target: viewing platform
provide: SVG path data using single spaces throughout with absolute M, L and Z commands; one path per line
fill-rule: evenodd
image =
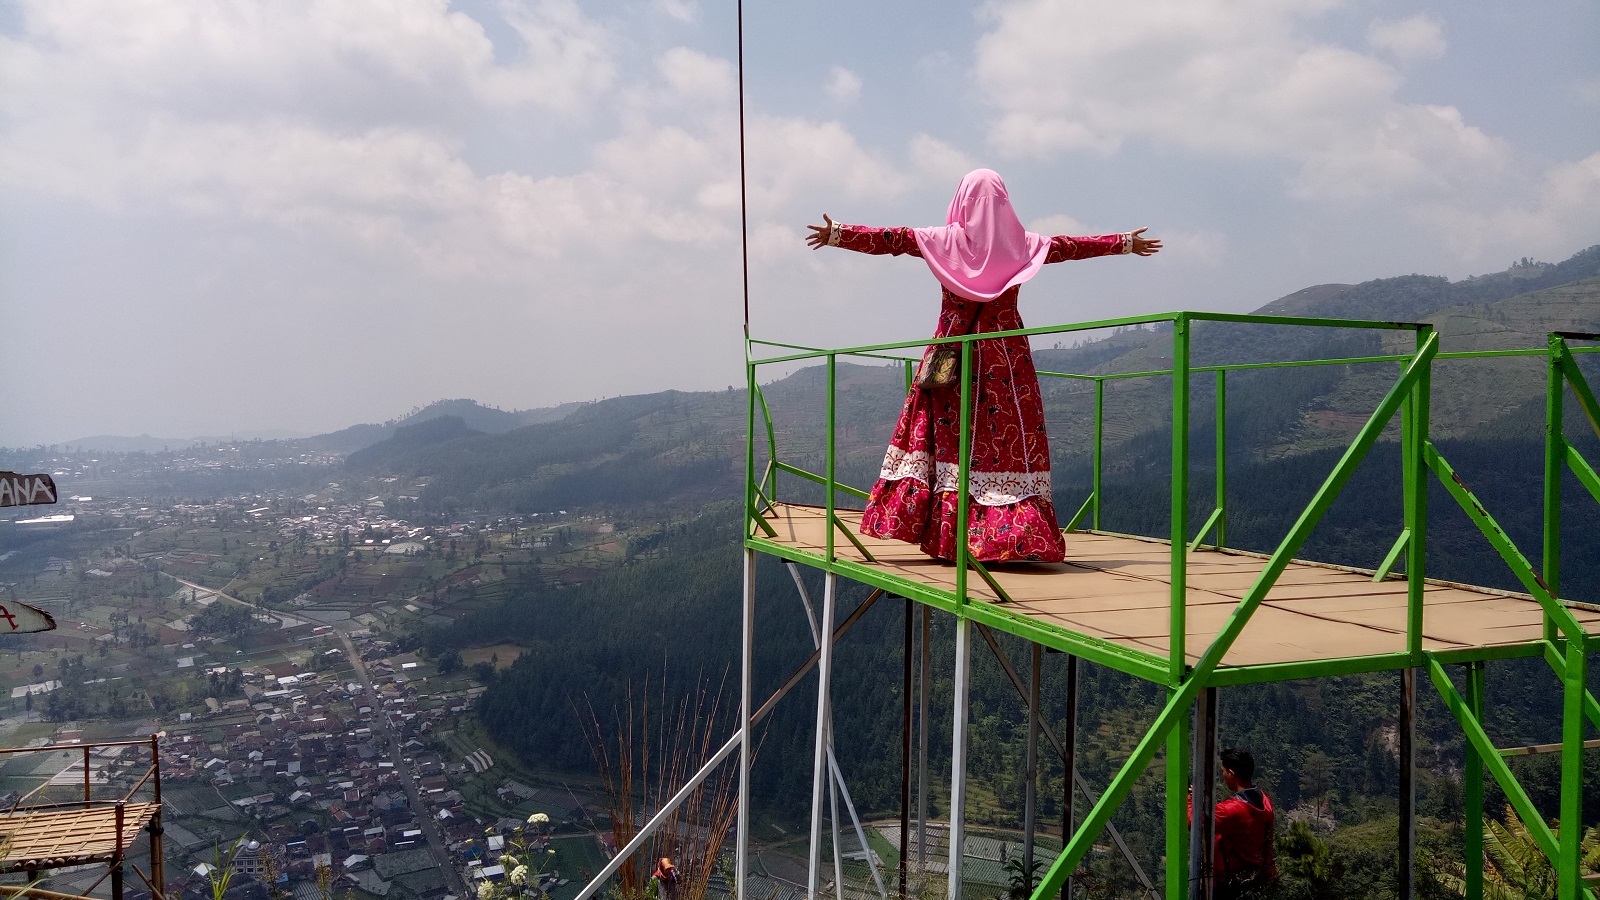
M 165 895 L 159 735 L 147 739 L 0 749 L 0 757 L 9 758 L 21 754 L 61 754 L 67 767 L 0 812 L 0 873 L 24 873 L 32 880 L 54 869 L 91 865 L 105 866 L 105 871 L 89 887 L 71 895 L 44 890 L 0 886 L 0 895 L 26 894 L 51 900 L 74 896 L 89 896 L 109 877 L 111 900 L 123 900 L 125 867 L 129 865 L 155 900 L 162 900 Z M 148 872 L 128 860 L 129 852 L 141 836 L 148 836 Z M 115 766 L 124 777 L 139 776 L 126 792 L 108 788 L 107 768 Z M 52 788 L 72 794 L 71 799 L 49 796 Z
M 1566 404 L 1576 401 L 1575 425 L 1600 432 L 1600 405 L 1577 359 L 1600 350 L 1600 334 L 1551 332 L 1544 347 L 1444 352 L 1436 329 L 1424 323 L 1175 312 L 829 350 L 748 338 L 741 726 L 578 895 L 586 900 L 737 750 L 740 779 L 735 871 L 749 873 L 751 735 L 777 703 L 814 674 L 817 698 L 806 896 L 823 897 L 823 852 L 853 825 L 863 845 L 862 828 L 834 750 L 832 708 L 852 701 L 833 692 L 834 649 L 869 609 L 887 597 L 903 597 L 902 741 L 898 885 L 867 860 L 878 897 L 923 895 L 932 866 L 913 874 L 907 860 L 928 855 L 907 837 L 927 834 L 929 692 L 933 614 L 954 618 L 949 720 L 948 874 L 965 871 L 968 743 L 985 736 L 969 726 L 972 648 L 986 644 L 1028 710 L 1028 758 L 1022 821 L 1028 849 L 1038 826 L 1037 778 L 1041 739 L 1049 742 L 1067 786 L 1059 801 L 1064 846 L 1033 892 L 1032 900 L 1070 896 L 1073 877 L 1094 846 L 1109 838 L 1146 897 L 1210 899 L 1214 886 L 1212 805 L 1200 802 L 1188 816 L 1189 795 L 1216 797 L 1219 691 L 1238 685 L 1387 671 L 1398 673 L 1393 722 L 1399 786 L 1396 850 L 1399 897 L 1416 897 L 1417 687 L 1430 682 L 1463 735 L 1464 877 L 1468 897 L 1483 893 L 1485 775 L 1491 776 L 1556 873 L 1561 900 L 1597 897 L 1582 875 L 1579 828 L 1552 830 L 1547 821 L 1581 822 L 1587 729 L 1600 727 L 1600 703 L 1587 687 L 1592 654 L 1600 649 L 1600 609 L 1562 595 L 1561 510 L 1568 473 L 1589 498 L 1600 503 L 1600 475 L 1566 435 Z M 957 538 L 952 561 L 931 559 L 915 544 L 864 537 L 859 530 L 868 487 L 840 480 L 840 360 L 869 360 L 903 366 L 905 393 L 911 395 L 914 367 L 930 344 L 955 345 L 967 374 L 983 341 L 1056 336 L 1131 326 L 1157 331 L 1140 357 L 1163 365 L 1145 372 L 1038 372 L 1040 380 L 1074 380 L 1093 401 L 1092 422 L 1075 433 L 1090 438 L 1089 496 L 1063 525 L 1064 562 L 984 564 Z M 1229 545 L 1229 502 L 1263 487 L 1229 483 L 1229 379 L 1319 366 L 1366 367 L 1361 397 L 1377 398 L 1327 472 L 1307 474 L 1280 532 L 1253 536 L 1267 554 Z M 1437 361 L 1517 358 L 1542 368 L 1545 428 L 1529 433 L 1527 458 L 1506 463 L 1540 470 L 1537 567 L 1431 439 L 1432 378 Z M 1143 393 L 1133 437 L 1171 429 L 1163 533 L 1131 536 L 1104 529 L 1107 384 L 1153 379 L 1161 388 Z M 1104 666 L 1161 686 L 1164 696 L 1102 790 L 1088 783 L 1076 765 L 1079 663 Z M 1488 663 L 1519 658 L 1542 660 L 1560 687 L 1560 743 L 1497 748 L 1484 725 L 1493 714 L 1485 693 Z M 759 632 L 756 571 L 764 557 L 787 566 L 813 635 L 814 653 L 769 697 L 752 693 Z M 1440 580 L 1427 574 L 1430 491 L 1448 496 L 1522 590 L 1514 592 Z M 1385 490 L 1387 516 L 1356 516 L 1357 528 L 1378 530 L 1362 546 L 1389 547 L 1373 570 L 1304 559 L 1307 541 L 1341 495 L 1357 505 Z M 768 367 L 822 366 L 822 415 L 778 427 L 758 377 Z M 1165 834 L 1145 837 L 1160 853 L 1142 860 L 1111 819 L 1158 758 L 1164 775 Z M 974 379 L 960 376 L 938 402 L 957 425 L 954 535 L 970 534 Z M 1559 810 L 1540 811 L 1505 760 L 1528 752 L 1560 754 Z M 1199 322 L 1207 339 L 1237 325 L 1258 329 L 1240 344 L 1278 359 L 1193 365 L 1191 346 Z M 1314 332 L 1379 333 L 1380 340 L 1330 344 L 1382 348 L 1374 356 L 1282 359 Z M 1399 472 L 1347 492 L 1355 473 L 1381 439 L 1397 444 Z M 1051 698 L 1065 716 L 1052 724 L 1041 713 L 1045 649 L 1060 651 Z M 996 631 L 1020 637 L 1032 655 L 1026 667 L 1014 663 Z M 874 589 L 842 609 L 841 578 Z M 1191 419 L 1198 381 L 1209 422 Z M 947 900 L 962 900 L 962 878 L 947 878 Z M 1210 453 L 1191 453 L 1194 434 L 1211 439 Z M 821 572 L 820 598 L 802 570 Z M 797 454 L 779 438 L 799 437 Z
M 1170 647 L 1170 545 L 1163 540 L 1078 531 L 1067 535 L 1064 563 L 1013 563 L 994 567 L 968 585 L 969 615 L 991 626 L 1123 671 L 1156 679 L 1165 671 Z M 1397 575 L 1375 582 L 1371 572 L 1294 559 L 1285 568 L 1218 665 L 1210 683 L 1220 685 L 1300 676 L 1323 663 L 1322 674 L 1390 669 L 1406 661 L 1408 583 Z M 1424 590 L 1422 650 L 1445 662 L 1541 655 L 1545 614 L 1533 597 L 1430 580 Z M 1196 664 L 1265 567 L 1265 556 L 1228 549 L 1198 548 L 1186 558 L 1186 662 Z M 955 565 L 927 557 L 915 545 L 856 534 L 862 549 L 847 541 L 836 545 L 835 560 L 852 580 L 949 610 L 957 606 Z M 821 507 L 779 503 L 761 513 L 777 535 L 752 534 L 750 541 L 765 552 L 804 564 L 819 564 L 825 559 L 827 511 Z M 1600 649 L 1600 609 L 1572 608 L 1573 617 L 1589 632 L 1590 649 Z M 841 527 L 857 531 L 861 513 L 854 510 L 837 510 Z
M 830 349 L 748 339 L 749 442 L 746 459 L 745 708 L 749 712 L 756 566 L 763 555 L 788 564 L 816 636 L 817 652 L 783 690 L 815 666 L 819 685 L 808 893 L 820 890 L 825 796 L 844 782 L 831 756 L 832 649 L 867 608 L 886 595 L 906 598 L 902 784 L 911 784 L 912 692 L 928 690 L 929 614 L 936 610 L 955 617 L 948 872 L 961 872 L 966 805 L 969 697 L 973 632 L 980 634 L 1029 708 L 1030 761 L 1040 734 L 1047 735 L 1076 788 L 1063 797 L 1065 846 L 1032 894 L 1046 900 L 1064 889 L 1094 843 L 1109 835 L 1148 896 L 1210 898 L 1211 805 L 1198 803 L 1192 823 L 1186 812 L 1189 793 L 1214 796 L 1218 690 L 1232 685 L 1386 671 L 1400 673 L 1395 713 L 1399 761 L 1399 894 L 1416 893 L 1416 688 L 1430 681 L 1465 735 L 1466 891 L 1483 891 L 1484 772 L 1492 776 L 1557 872 L 1562 900 L 1596 896 L 1581 878 L 1577 827 L 1557 836 L 1546 820 L 1580 821 L 1586 727 L 1600 728 L 1600 703 L 1587 688 L 1588 656 L 1600 648 L 1600 608 L 1568 600 L 1561 592 L 1561 504 L 1568 472 L 1599 503 L 1600 476 L 1565 434 L 1565 406 L 1575 399 L 1580 422 L 1600 435 L 1600 403 L 1578 363 L 1578 354 L 1597 352 L 1600 334 L 1551 332 L 1544 347 L 1444 352 L 1436 329 L 1425 323 L 1184 312 Z M 961 373 L 972 373 L 984 341 L 1066 337 L 1129 326 L 1157 333 L 1137 357 L 1160 364 L 1150 371 L 1038 371 L 1041 383 L 1075 382 L 1093 402 L 1092 432 L 1080 421 L 1074 435 L 1092 434 L 1090 493 L 1064 526 L 1064 562 L 983 564 L 961 537 L 953 541 L 954 560 L 931 560 L 914 544 L 863 537 L 859 528 L 868 485 L 847 485 L 839 479 L 839 360 L 900 364 L 909 396 L 916 366 L 930 345 L 954 345 Z M 1253 487 L 1229 484 L 1229 381 L 1248 371 L 1257 379 L 1321 365 L 1363 371 L 1364 396 L 1377 398 L 1328 472 L 1304 477 L 1309 499 L 1279 535 L 1255 536 L 1268 554 L 1232 548 L 1227 533 L 1230 504 Z M 1438 361 L 1521 358 L 1544 369 L 1543 451 L 1511 464 L 1542 468 L 1542 495 L 1526 499 L 1543 510 L 1536 567 L 1451 464 L 1431 436 L 1432 381 Z M 1552 816 L 1538 810 L 1486 732 L 1485 665 L 1514 657 L 1543 659 L 1561 686 L 1561 742 L 1532 749 L 1561 753 L 1560 809 Z M 1151 535 L 1116 534 L 1104 529 L 1107 385 L 1128 380 L 1157 383 L 1143 393 L 1132 435 L 1170 431 L 1165 531 Z M 1167 699 L 1102 793 L 1090 787 L 1074 769 L 1078 661 L 1102 665 L 1163 686 Z M 1397 438 L 1400 472 L 1385 487 L 1366 484 L 1350 503 L 1383 489 L 1403 510 L 1398 522 L 1368 515 L 1360 524 L 1390 548 L 1371 571 L 1304 559 L 1306 543 L 1378 442 Z M 1443 490 L 1523 588 L 1520 593 L 1442 581 L 1427 574 L 1430 495 Z M 823 438 L 820 465 L 799 466 L 778 431 L 758 376 L 768 367 L 823 366 L 823 417 L 802 427 Z M 1166 825 L 1162 887 L 1115 831 L 1111 816 L 1159 754 L 1164 756 Z M 938 407 L 957 424 L 953 535 L 970 534 L 976 394 L 973 377 L 958 375 Z M 1056 735 L 1039 719 L 1041 650 L 1066 654 L 1066 734 Z M 1205 347 L 1208 362 L 1249 347 L 1259 358 L 1197 365 L 1191 344 L 1237 328 L 1254 329 L 1233 345 Z M 1019 636 L 1032 646 L 1028 685 L 992 632 Z M 1193 506 L 1201 493 L 1192 440 L 1209 437 L 1210 510 Z M 1295 347 L 1375 347 L 1385 352 L 1361 357 L 1294 358 Z M 849 613 L 838 609 L 841 577 L 876 589 Z M 798 567 L 820 570 L 825 584 L 820 604 L 808 592 Z M 902 790 L 902 834 L 924 832 L 925 820 L 910 828 L 908 787 Z M 1034 785 L 1028 780 L 1024 831 L 1035 829 Z M 1005 375 L 992 376 L 987 398 L 1009 389 Z M 962 900 L 961 879 L 950 878 L 946 897 Z M 924 619 L 920 642 L 911 623 L 919 605 Z M 898 889 L 908 891 L 904 845 Z M 738 856 L 745 861 L 745 818 L 741 819 Z M 1080 793 L 1091 807 L 1083 815 L 1072 808 Z M 782 690 L 746 722 L 744 735 Z M 1192 417 L 1197 393 L 1208 420 Z M 925 749 L 916 778 L 927 785 Z

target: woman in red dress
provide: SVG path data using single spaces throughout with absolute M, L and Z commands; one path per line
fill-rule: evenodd
M 965 175 L 949 207 L 946 226 L 927 228 L 873 228 L 835 223 L 825 214 L 825 225 L 809 225 L 811 247 L 834 246 L 870 254 L 910 255 L 922 258 L 943 287 L 942 308 L 935 337 L 1023 329 L 1017 307 L 1018 288 L 1047 263 L 1126 253 L 1148 256 L 1160 251 L 1161 241 L 1141 237 L 1144 228 L 1129 233 L 1088 237 L 1046 237 L 1026 232 L 1011 205 L 1003 181 L 992 170 L 980 169 Z M 979 341 L 971 348 L 974 371 L 968 546 L 971 557 L 984 562 L 1062 560 L 1065 547 L 1051 500 L 1050 461 L 1040 389 L 1026 336 Z M 939 387 L 914 389 L 907 398 L 862 518 L 862 534 L 916 543 L 930 556 L 953 561 L 956 556 L 960 381 Z

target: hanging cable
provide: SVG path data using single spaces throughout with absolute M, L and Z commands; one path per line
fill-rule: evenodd
M 739 124 L 739 158 L 741 225 L 741 249 L 743 292 L 743 327 L 747 359 L 749 358 L 750 318 L 749 262 L 748 251 L 748 217 L 746 187 L 745 93 L 742 0 L 737 1 L 737 49 Z

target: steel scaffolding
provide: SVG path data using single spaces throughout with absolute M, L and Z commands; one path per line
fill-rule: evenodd
M 1150 897 L 1161 893 L 1112 826 L 1111 817 L 1160 750 L 1165 751 L 1164 894 L 1170 900 L 1211 897 L 1211 804 L 1199 803 L 1192 824 L 1185 813 L 1190 785 L 1208 797 L 1215 767 L 1218 690 L 1236 685 L 1387 671 L 1399 671 L 1400 824 L 1398 846 L 1402 896 L 1415 896 L 1415 696 L 1420 672 L 1432 683 L 1465 735 L 1465 879 L 1468 897 L 1483 893 L 1483 773 L 1493 776 L 1557 873 L 1561 900 L 1595 896 L 1580 874 L 1580 827 L 1549 828 L 1505 760 L 1528 751 L 1561 753 L 1559 821 L 1580 822 L 1585 720 L 1600 728 L 1600 704 L 1585 687 L 1589 655 L 1600 649 L 1600 610 L 1560 599 L 1560 510 L 1563 469 L 1600 503 L 1600 476 L 1564 435 L 1563 405 L 1569 393 L 1599 435 L 1600 405 L 1576 361 L 1600 335 L 1556 331 L 1540 349 L 1440 352 L 1438 333 L 1424 323 L 1179 312 L 832 350 L 747 339 L 747 424 L 740 728 L 575 899 L 590 898 L 712 770 L 739 752 L 735 897 L 743 900 L 749 872 L 751 734 L 759 721 L 814 668 L 818 674 L 807 894 L 821 900 L 824 801 L 834 808 L 832 836 L 838 846 L 837 792 L 859 836 L 862 830 L 831 743 L 833 647 L 882 596 L 907 600 L 899 894 L 906 895 L 908 858 L 926 862 L 928 628 L 935 611 L 954 617 L 955 639 L 948 898 L 962 900 L 969 668 L 974 629 L 995 654 L 1030 711 L 1024 853 L 1032 860 L 1036 810 L 1037 738 L 1046 737 L 1064 765 L 1063 846 L 1032 898 L 1070 894 L 1070 878 L 1100 835 L 1110 836 Z M 929 561 L 909 545 L 863 538 L 854 531 L 860 515 L 837 501 L 868 494 L 837 480 L 837 362 L 842 357 L 903 362 L 908 393 L 914 359 L 899 353 L 941 343 L 959 345 L 963 371 L 971 372 L 975 348 L 984 340 L 1152 325 L 1171 327 L 1171 368 L 1118 374 L 1039 373 L 1093 383 L 1092 493 L 1066 525 L 1069 562 L 990 571 L 959 541 L 954 564 Z M 1401 372 L 1270 555 L 1227 547 L 1227 376 L 1251 369 L 1398 364 Z M 1437 360 L 1543 356 L 1547 378 L 1541 566 L 1534 568 L 1429 438 L 1430 377 Z M 1170 531 L 1160 539 L 1102 531 L 1105 385 L 1112 380 L 1167 377 L 1172 383 Z M 1399 421 L 1404 522 L 1390 549 L 1374 571 L 1296 560 L 1307 538 L 1389 424 Z M 1074 766 L 1078 662 L 1106 666 L 1164 687 L 1167 701 L 1103 791 L 1095 793 Z M 1410 351 L 1367 357 L 1191 366 L 1191 333 L 1197 322 L 1411 332 Z M 1562 684 L 1561 742 L 1540 748 L 1496 748 L 1485 731 L 1484 686 L 1488 662 L 1543 658 Z M 812 625 L 815 652 L 759 707 L 754 696 L 756 565 L 762 555 L 788 564 Z M 1525 589 L 1514 593 L 1428 579 L 1424 565 L 1429 487 L 1436 480 L 1457 503 Z M 762 367 L 813 362 L 826 366 L 824 472 L 813 473 L 780 458 L 777 431 L 757 377 Z M 1191 381 L 1207 374 L 1215 384 L 1215 504 L 1198 533 L 1188 532 Z M 1160 627 L 1138 636 L 1104 625 L 1078 585 L 1138 580 L 1140 603 L 1117 609 Z M 1067 654 L 1066 722 L 1060 736 L 1040 719 L 1038 673 L 1044 650 Z M 918 847 L 911 848 L 911 666 L 915 606 L 922 612 L 916 814 Z M 959 521 L 967 521 L 973 399 L 970 378 L 960 387 Z M 1029 641 L 1033 657 L 1027 683 L 1003 653 L 994 631 Z M 779 475 L 817 486 L 824 502 L 810 506 L 779 500 Z M 840 577 L 874 588 L 870 595 L 836 626 Z M 1316 627 L 1287 641 L 1273 637 L 1310 603 L 1324 604 Z M 795 566 L 820 570 L 824 587 L 819 617 Z M 834 892 L 845 897 L 835 849 Z M 1090 807 L 1077 823 L 1074 792 Z M 875 889 L 885 899 L 889 890 L 874 867 Z M 787 351 L 757 359 L 757 346 Z

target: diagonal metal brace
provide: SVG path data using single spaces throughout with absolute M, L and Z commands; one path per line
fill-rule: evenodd
M 1429 675 L 1440 695 L 1461 726 L 1467 739 L 1477 751 L 1481 761 L 1500 785 L 1513 808 L 1553 867 L 1560 869 L 1560 854 L 1556 836 L 1542 818 L 1533 803 L 1491 741 L 1478 718 L 1472 712 L 1437 659 L 1428 653 L 1426 660 Z M 1585 888 L 1584 895 L 1594 900 L 1594 893 Z
M 1573 614 L 1553 596 L 1544 580 L 1533 568 L 1530 563 L 1431 442 L 1425 442 L 1423 448 L 1425 461 L 1441 483 L 1458 503 L 1524 586 L 1550 617 L 1571 640 L 1583 641 L 1586 632 Z
M 1440 345 L 1436 331 L 1427 337 L 1324 481 L 1215 638 L 1198 659 L 1188 678 L 1179 685 L 1081 826 L 1070 839 L 1033 894 L 1031 900 L 1045 900 L 1060 889 L 1129 792 L 1140 775 L 1193 702 L 1276 581 L 1293 558 L 1415 386 L 1429 370 Z
M 1114 824 L 1108 822 L 1106 827 L 1108 833 L 1133 871 L 1140 884 L 1153 900 L 1159 900 L 1159 896 L 1151 881 Z M 1028 700 L 1028 692 L 1020 677 L 999 645 L 991 630 L 983 623 L 974 623 L 1024 702 Z M 1065 747 L 1048 723 L 1040 719 L 1039 728 L 1056 752 L 1057 756 L 1064 759 L 1066 755 Z M 1071 774 L 1074 784 L 1091 805 L 1097 803 L 1099 798 L 1075 767 Z

